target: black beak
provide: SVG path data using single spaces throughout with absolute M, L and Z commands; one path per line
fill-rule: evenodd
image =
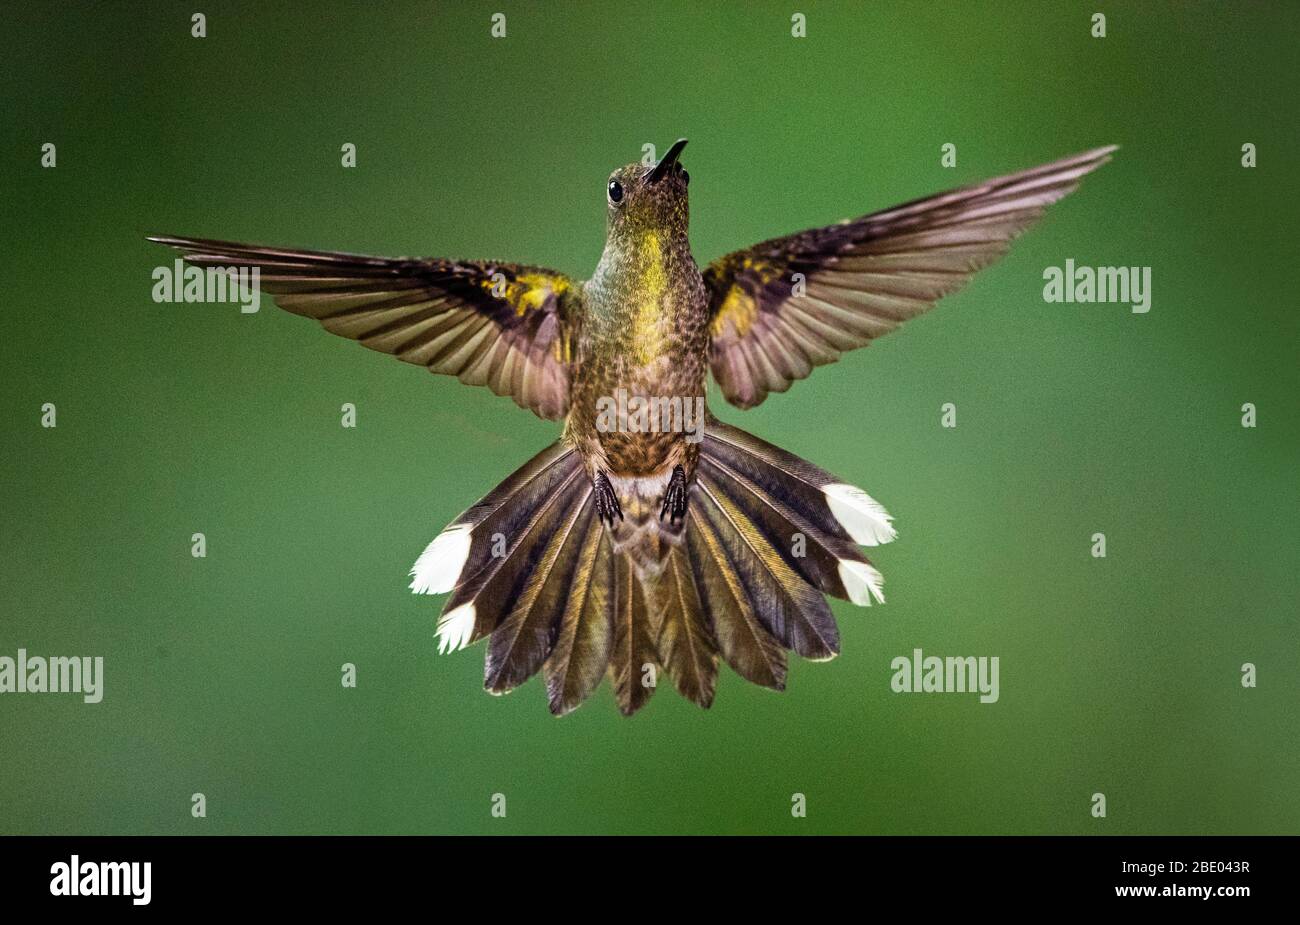
M 653 168 L 645 174 L 644 179 L 650 183 L 655 183 L 668 173 L 676 162 L 682 151 L 688 143 L 687 139 L 681 138 L 674 143 Z

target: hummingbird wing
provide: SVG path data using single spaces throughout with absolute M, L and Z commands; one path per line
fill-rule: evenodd
M 1041 217 L 1047 207 L 1076 189 L 1082 177 L 1108 161 L 1116 146 L 1108 146 L 840 223 L 770 240 L 720 258 L 703 270 L 711 301 L 711 369 L 728 401 L 742 408 L 757 406 L 771 392 L 783 392 L 818 366 L 836 361 L 843 352 L 863 346 L 931 307 L 938 299 L 961 288 L 975 272 L 994 262 L 1008 250 L 1011 241 Z
M 562 419 L 569 406 L 568 346 L 575 285 L 568 277 L 549 269 L 489 261 L 370 257 L 344 253 L 287 249 L 191 238 L 159 236 L 148 239 L 175 248 L 193 265 L 218 268 L 258 268 L 260 286 L 284 310 L 316 319 L 326 330 L 438 373 L 457 376 L 464 383 L 484 386 L 549 420 Z

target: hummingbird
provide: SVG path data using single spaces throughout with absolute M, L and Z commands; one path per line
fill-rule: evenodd
M 710 373 L 726 401 L 746 410 L 923 312 L 1003 255 L 1013 241 L 1117 149 L 1109 146 L 837 223 L 767 240 L 698 267 L 688 241 L 690 175 L 680 160 L 687 141 L 680 138 L 654 163 L 634 162 L 616 170 L 605 180 L 606 239 L 598 265 L 586 281 L 547 268 L 500 261 L 378 257 L 170 236 L 148 239 L 175 248 L 188 263 L 231 273 L 258 269 L 261 287 L 282 308 L 362 345 L 507 397 L 543 419 L 564 423 L 560 436 L 459 516 L 427 545 L 410 571 L 413 593 L 449 594 L 435 628 L 441 653 L 486 640 L 484 688 L 503 695 L 542 671 L 550 712 L 572 712 L 608 677 L 621 713 L 631 716 L 649 700 L 661 671 L 683 697 L 707 709 L 715 699 L 720 660 L 749 682 L 779 691 L 787 686 L 788 652 L 819 662 L 840 652 L 840 635 L 826 596 L 865 606 L 884 603 L 883 577 L 862 551 L 896 539 L 892 515 L 864 490 L 711 415 L 704 400 Z M 608 413 L 614 395 L 628 397 L 620 412 Z M 700 408 L 693 427 L 681 409 Z

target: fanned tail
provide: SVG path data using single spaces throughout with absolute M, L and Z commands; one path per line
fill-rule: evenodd
M 805 461 L 733 427 L 711 420 L 702 443 L 684 529 L 665 524 L 658 542 L 618 550 L 597 514 L 593 489 L 577 454 L 560 442 L 542 451 L 434 539 L 413 568 L 412 590 L 428 593 L 452 592 L 437 626 L 441 652 L 454 650 L 488 636 L 484 687 L 497 695 L 514 689 L 543 668 L 550 711 L 560 716 L 579 706 L 608 674 L 620 711 L 630 716 L 647 703 L 662 671 L 681 695 L 704 708 L 712 705 L 720 658 L 751 683 L 783 691 L 787 677 L 787 649 L 813 661 L 833 658 L 841 647 L 838 629 L 824 594 L 866 605 L 884 601 L 881 576 L 857 548 L 889 542 L 896 536 L 889 514 L 869 496 Z M 647 549 L 663 550 L 653 568 L 633 559 Z

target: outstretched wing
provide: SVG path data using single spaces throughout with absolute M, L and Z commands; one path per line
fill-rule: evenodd
M 1006 253 L 1012 240 L 1042 216 L 1047 206 L 1075 190 L 1082 177 L 1108 161 L 1116 146 L 1110 146 L 833 225 L 767 241 L 716 260 L 703 273 L 711 298 L 711 369 L 728 401 L 745 409 L 760 404 L 770 392 L 784 392 L 794 381 L 807 377 L 814 367 L 835 361 L 845 351 L 863 346 L 931 307 L 940 298 L 957 290 L 976 272 Z
M 484 385 L 546 419 L 562 419 L 569 405 L 568 355 L 575 284 L 566 276 L 543 268 L 485 261 L 370 257 L 343 253 L 285 249 L 193 238 L 149 237 L 151 241 L 172 246 L 195 266 L 221 268 L 257 267 L 261 286 L 284 310 L 316 319 L 326 330 L 438 373 L 454 375 L 467 384 Z

